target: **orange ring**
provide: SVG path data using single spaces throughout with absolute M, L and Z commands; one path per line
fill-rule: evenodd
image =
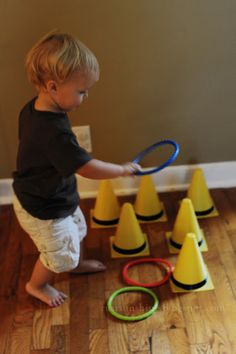
M 132 285 L 149 288 L 161 286 L 162 285 L 168 281 L 170 276 L 173 271 L 174 268 L 172 264 L 168 261 L 164 259 L 160 258 L 142 258 L 144 259 L 140 259 L 132 261 L 126 264 L 123 269 L 122 274 L 123 278 L 126 283 L 127 284 Z M 137 264 L 141 264 L 143 263 L 158 263 L 163 264 L 165 265 L 166 273 L 163 278 L 159 281 L 158 282 L 146 283 L 141 283 L 136 281 L 129 278 L 127 274 L 129 268 Z

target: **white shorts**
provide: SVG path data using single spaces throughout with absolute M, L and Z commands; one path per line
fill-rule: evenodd
M 54 272 L 59 273 L 72 270 L 72 269 L 76 268 L 79 262 L 80 252 L 80 243 L 86 235 L 87 231 L 86 221 L 80 207 L 78 207 L 73 214 L 67 217 L 63 218 L 48 220 L 42 220 L 34 217 L 27 212 L 21 205 L 18 199 L 14 195 L 13 205 L 16 215 L 21 226 L 26 233 L 28 233 L 40 253 L 40 259 L 44 266 Z

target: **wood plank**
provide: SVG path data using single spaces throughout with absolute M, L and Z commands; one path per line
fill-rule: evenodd
M 176 294 L 172 293 L 169 282 L 159 287 L 158 288 L 158 295 L 160 302 L 160 306 L 157 312 L 154 316 L 152 323 L 150 325 L 153 330 L 158 329 L 164 330 L 178 328 L 185 328 L 185 320 L 183 314 L 180 301 L 180 297 Z M 174 265 L 176 261 L 176 255 L 169 255 L 167 259 L 169 261 Z M 155 328 L 153 327 L 155 323 Z
M 236 230 L 227 230 L 227 234 L 229 238 L 232 245 L 232 250 L 234 253 L 235 255 L 236 251 Z
M 88 286 L 89 296 L 88 300 L 89 304 L 89 326 L 90 330 L 103 329 L 107 328 L 107 312 L 106 308 L 105 287 L 105 282 L 106 272 L 100 272 L 98 273 L 90 274 L 88 278 Z
M 69 327 L 70 335 L 70 347 L 71 353 L 78 353 L 85 354 L 89 353 L 89 319 L 88 286 L 88 275 L 71 275 L 70 282 L 70 314 L 71 314 Z
M 171 295 L 171 291 L 168 287 L 169 284 L 163 286 L 158 289 L 158 293 L 160 300 L 160 307 L 154 316 L 149 326 L 153 329 L 157 328 L 163 330 L 174 328 L 185 328 L 185 320 L 181 309 L 180 300 L 177 295 Z
M 230 202 L 230 207 L 235 214 L 236 208 L 236 188 L 229 188 L 224 190 L 226 194 L 228 199 Z
M 220 333 L 214 333 L 210 343 L 200 343 L 192 345 L 190 345 L 191 353 L 194 354 L 207 354 L 222 353 L 229 354 L 233 353 L 229 347 L 225 346 L 225 344 L 222 340 L 222 337 L 218 334 Z
M 16 298 L 14 297 L 9 298 L 11 299 L 6 299 L 1 297 L 0 300 L 0 349 L 0 353 L 9 353 L 10 349 L 11 342 L 10 341 L 11 333 L 13 322 L 15 308 L 16 302 Z
M 227 230 L 236 230 L 236 217 L 235 210 L 236 199 L 234 189 L 217 189 L 212 192 L 213 195 L 217 205 L 217 208 L 219 212 L 221 221 L 226 229 Z
M 161 258 L 168 258 L 169 254 L 168 247 L 165 236 L 165 233 L 172 230 L 173 226 L 170 222 L 166 222 L 168 223 L 157 223 L 147 224 L 145 225 L 146 231 L 148 235 L 150 248 L 151 250 L 151 255 L 152 257 Z
M 232 347 L 232 353 L 236 352 L 236 339 L 235 335 L 236 331 L 236 304 L 234 295 L 231 286 L 230 282 L 224 269 L 221 264 L 216 262 L 210 263 L 208 262 L 209 269 L 212 277 L 213 282 L 215 286 L 215 294 L 217 299 L 217 303 L 222 307 L 222 324 L 223 324 L 228 336 L 228 339 Z
M 9 236 L 11 225 L 12 210 L 10 207 L 3 206 L 0 210 L 0 270 L 2 273 L 6 262 L 6 257 L 5 257 L 8 244 L 9 240 Z M 1 290 L 3 286 L 4 287 L 3 283 L 0 284 L 0 288 Z
M 203 317 L 201 311 L 201 310 L 198 299 L 198 293 L 192 292 L 190 292 L 186 294 L 182 294 L 182 296 L 180 296 L 180 300 L 183 313 L 185 319 L 186 329 L 188 337 L 189 343 L 191 344 L 200 343 L 204 343 L 207 341 L 205 325 L 204 326 Z
M 219 254 L 223 251 L 225 252 L 229 251 L 228 252 L 232 251 L 232 244 L 226 229 L 223 224 L 220 218 L 215 218 L 213 222 L 208 219 L 208 229 L 211 236 L 210 236 L 213 242 L 211 245 L 211 248 L 213 248 L 218 251 L 218 255 Z M 211 252 L 210 248 L 209 244 L 209 251 Z
M 51 331 L 50 331 L 52 319 L 52 309 L 48 308 L 49 307 L 45 304 L 40 304 L 40 308 L 35 311 L 34 316 L 32 330 L 32 344 L 31 348 L 34 349 L 48 349 L 50 348 L 51 340 Z
M 189 354 L 191 353 L 188 339 L 186 332 L 186 330 L 181 328 L 174 328 L 176 329 L 172 329 L 168 330 L 168 336 L 171 349 L 171 352 L 175 354 Z
M 116 290 L 124 286 L 124 284 L 123 280 L 121 276 L 121 272 L 124 266 L 127 262 L 127 258 L 126 260 L 122 259 L 115 259 L 107 262 L 107 269 L 105 279 L 105 290 L 108 291 L 108 289 L 111 293 Z
M 29 354 L 30 352 L 30 343 L 32 332 L 32 328 L 30 327 L 17 327 L 12 331 L 10 341 L 10 351 L 7 353 L 12 354 L 18 353 L 21 354 Z
M 35 245 L 30 237 L 25 231 L 20 228 L 19 231 L 19 236 L 21 243 L 22 247 L 22 251 L 23 255 L 27 256 L 28 255 L 33 255 L 31 254 L 39 255 L 39 253 Z
M 233 251 L 229 252 L 221 252 L 220 255 L 220 260 L 226 274 L 229 280 L 230 284 L 235 300 L 236 300 L 236 277 L 235 258 L 235 252 L 231 252 Z
M 65 280 L 58 281 L 60 280 L 55 280 L 54 287 L 59 291 L 61 291 L 67 295 L 68 295 L 68 297 L 64 302 L 63 304 L 59 306 L 52 309 L 52 316 L 51 325 L 53 326 L 58 325 L 68 325 L 70 320 L 70 288 L 69 279 Z
M 149 352 L 150 348 L 150 342 L 148 330 L 148 326 L 146 320 L 127 324 L 128 340 L 128 347 L 130 352 L 133 353 L 145 352 Z
M 89 353 L 92 354 L 104 354 L 107 352 L 108 344 L 108 334 L 107 330 L 102 328 L 103 329 L 95 329 L 90 331 L 89 338 Z
M 21 244 L 22 254 L 28 256 L 26 255 L 30 255 L 34 254 L 38 255 L 39 253 L 36 247 L 28 234 L 22 229 L 16 216 L 13 210 L 12 219 L 12 223 L 16 225 L 17 233 L 17 235 L 19 239 Z
M 149 338 L 149 330 L 148 332 L 149 327 L 148 325 L 155 313 L 152 316 L 142 321 L 127 323 L 128 343 L 129 348 L 130 352 L 144 352 L 149 351 L 150 347 Z M 125 313 L 129 314 L 133 316 L 139 315 L 145 313 L 151 309 L 153 305 L 153 300 L 148 294 L 144 294 L 137 292 L 125 293 L 127 294 L 123 298 L 122 304 L 124 308 Z M 138 271 L 138 269 L 135 270 Z
M 97 258 L 107 263 L 107 272 L 82 276 L 65 273 L 55 276 L 56 287 L 71 295 L 63 305 L 54 309 L 50 309 L 38 300 L 31 297 L 25 292 L 25 283 L 29 278 L 38 254 L 32 246 L 29 238 L 20 227 L 16 220 L 11 206 L 1 207 L 0 212 L 0 270 L 2 274 L 2 281 L 0 285 L 0 352 L 5 354 L 18 352 L 26 354 L 73 353 L 85 354 L 92 353 L 134 353 L 138 354 L 195 353 L 236 353 L 236 270 L 235 265 L 236 243 L 236 188 L 211 190 L 216 206 L 221 215 L 217 217 L 198 220 L 204 231 L 209 250 L 203 254 L 215 287 L 213 291 L 173 294 L 168 283 L 153 290 L 160 299 L 159 309 L 150 317 L 142 321 L 130 323 L 117 320 L 107 312 L 106 301 L 113 291 L 126 285 L 121 276 L 123 267 L 131 258 L 111 259 L 109 239 L 115 233 L 115 229 L 90 229 L 85 242 L 88 257 Z M 148 234 L 151 256 L 165 258 L 175 263 L 177 256 L 169 254 L 165 237 L 165 231 L 170 231 L 173 227 L 180 201 L 186 192 L 175 192 L 173 193 L 162 193 L 160 196 L 165 205 L 168 218 L 168 222 L 141 224 L 142 230 Z M 130 293 L 125 297 L 120 296 L 115 303 L 117 310 L 125 313 L 136 314 L 151 305 L 144 296 L 136 293 Z M 159 279 L 162 274 L 155 266 L 144 265 L 131 268 L 129 274 L 134 279 L 148 282 Z M 88 221 L 88 213 L 95 200 L 90 200 L 85 203 L 84 213 Z M 134 196 L 121 198 L 121 202 L 134 200 Z
M 19 276 L 20 264 L 22 251 L 21 250 L 20 240 L 18 236 L 19 226 L 15 221 L 12 207 L 9 207 L 9 212 L 6 226 L 4 226 L 4 231 L 8 233 L 2 236 L 8 238 L 8 242 L 3 245 L 3 252 L 2 256 L 4 261 L 1 268 L 2 273 L 1 274 L 0 292 L 0 296 L 5 296 L 7 297 L 16 295 L 17 284 Z
M 198 344 L 190 345 L 191 354 L 208 354 L 217 353 L 221 353 L 221 351 L 212 351 L 212 349 L 209 343 L 202 343 Z
M 167 331 L 159 330 L 153 330 L 152 332 L 149 340 L 151 345 L 151 354 L 162 354 L 160 353 L 167 354 L 172 354 L 169 340 L 168 333 Z
M 51 353 L 64 354 L 70 354 L 69 341 L 69 326 L 67 325 L 53 325 L 51 328 L 51 346 L 50 344 Z
M 223 189 L 215 190 L 214 193 L 217 197 L 217 202 L 221 211 L 220 215 L 221 229 L 222 230 L 226 233 L 234 251 L 235 253 L 236 249 L 236 240 L 235 242 L 236 236 L 236 200 L 236 194 L 235 192 L 236 188 L 231 188 L 229 189 Z M 215 223 L 210 223 L 210 226 L 213 227 Z M 225 247 L 220 249 L 226 251 Z M 230 251 L 230 248 L 226 250 Z
M 33 321 L 35 309 L 33 298 L 29 296 L 25 289 L 25 283 L 29 280 L 35 263 L 38 256 L 33 255 L 29 255 L 22 258 L 21 265 L 19 276 L 19 279 L 17 291 L 17 301 L 14 318 L 14 327 L 24 327 L 33 325 Z
M 108 333 L 109 343 L 108 341 L 109 347 L 108 345 L 109 354 L 115 354 L 120 353 L 125 354 L 129 354 L 127 328 L 126 323 L 113 319 L 110 318 L 108 324 Z
M 223 231 L 227 236 L 232 246 L 232 249 L 223 247 L 223 249 L 219 244 L 219 254 L 221 255 L 222 251 L 227 252 L 225 251 L 231 252 L 231 251 L 235 253 L 236 249 L 236 213 L 236 188 L 231 188 L 227 189 L 220 189 L 213 191 L 216 196 L 218 205 L 221 210 L 221 226 L 219 230 L 219 235 L 221 235 Z M 212 228 L 215 226 L 211 222 L 210 227 Z M 223 266 L 225 261 L 227 262 L 227 258 L 222 262 Z M 228 267 L 224 268 L 227 269 Z M 232 266 L 231 269 L 232 271 Z
M 214 291 L 209 291 L 202 293 L 198 293 L 198 300 L 206 333 L 207 339 L 205 343 L 208 343 L 210 348 L 214 354 L 222 351 L 222 347 L 226 353 L 232 352 L 231 344 L 229 340 L 228 335 L 223 323 L 224 311 L 224 304 L 218 302 Z M 196 346 L 196 348 L 201 348 L 201 346 Z M 208 346 L 205 347 L 208 348 Z
M 16 310 L 14 317 L 14 321 L 11 330 L 10 338 L 11 348 L 10 353 L 13 354 L 17 352 L 23 353 L 27 354 L 30 352 L 32 335 L 33 327 L 33 320 L 34 312 L 32 304 L 28 300 L 28 302 L 22 299 L 17 302 Z
M 151 306 L 152 308 L 153 301 L 148 295 L 144 295 L 140 293 L 134 292 L 130 292 L 121 295 L 118 300 L 119 301 L 114 301 L 114 305 L 117 311 L 126 315 L 135 316 L 143 313 L 150 310 Z M 140 353 L 149 350 L 149 344 L 146 320 L 132 323 L 127 323 L 128 348 L 131 353 L 136 352 Z M 140 266 L 134 266 L 129 269 L 129 276 L 136 281 L 140 281 L 139 270 Z M 129 286 L 125 284 L 123 279 L 123 286 Z M 130 259 L 125 262 L 127 263 Z
M 109 354 L 118 354 L 116 353 L 129 354 L 128 337 L 127 324 L 125 321 L 121 321 L 108 314 L 108 328 L 109 350 Z M 126 308 L 126 304 L 122 301 L 122 297 L 118 295 L 116 304 L 114 304 L 114 308 L 120 313 L 122 309 Z M 106 298 L 110 297 L 110 292 L 106 292 Z

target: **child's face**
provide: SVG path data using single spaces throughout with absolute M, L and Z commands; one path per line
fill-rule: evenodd
M 51 93 L 51 97 L 53 101 L 57 106 L 60 110 L 67 112 L 73 111 L 80 106 L 84 99 L 88 97 L 88 91 L 98 79 L 98 75 L 96 73 L 92 72 L 84 74 L 80 72 L 74 72 L 69 79 L 62 83 L 56 83 L 56 89 Z

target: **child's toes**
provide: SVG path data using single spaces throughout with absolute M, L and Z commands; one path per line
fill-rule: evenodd
M 59 292 L 60 296 L 64 299 L 66 299 L 68 297 L 65 293 L 61 292 Z

